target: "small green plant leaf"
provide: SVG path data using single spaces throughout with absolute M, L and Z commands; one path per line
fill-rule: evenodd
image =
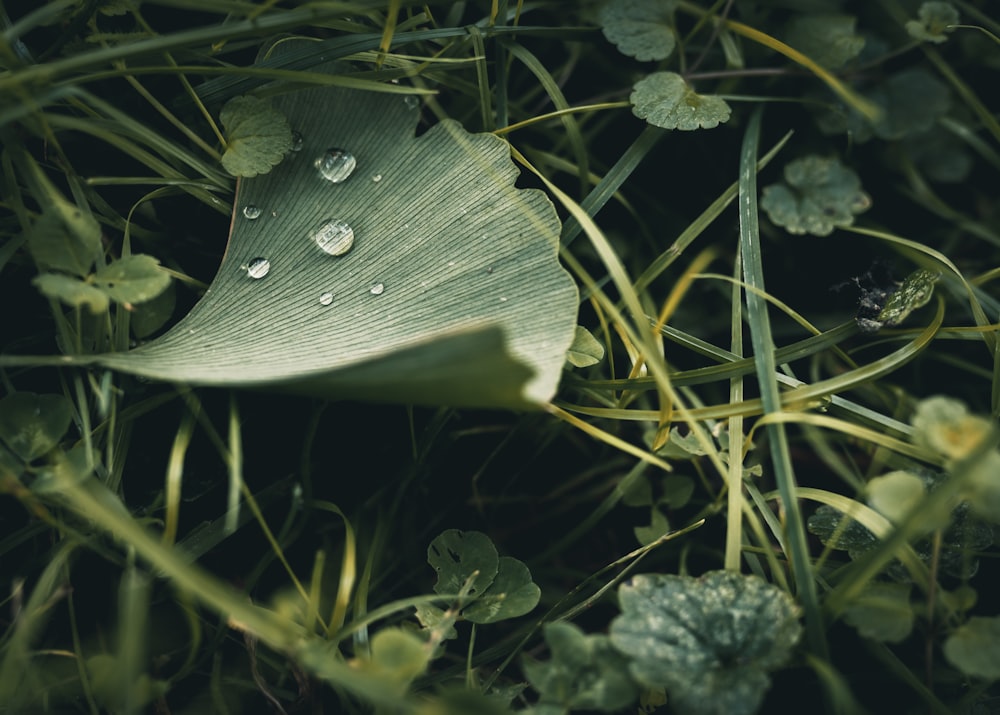
M 988 435 L 992 425 L 987 419 L 970 413 L 966 405 L 960 400 L 945 396 L 932 396 L 919 402 L 916 406 L 911 422 L 914 428 L 913 442 L 931 448 L 951 460 L 962 459 L 970 455 Z
M 884 515 L 890 522 L 899 523 L 924 497 L 926 492 L 923 480 L 917 476 L 902 470 L 898 470 L 871 479 L 866 487 L 868 504 L 874 509 Z
M 32 282 L 45 296 L 59 300 L 65 304 L 78 309 L 86 308 L 92 313 L 97 314 L 107 310 L 110 302 L 108 296 L 102 291 L 88 283 L 68 275 L 53 273 L 44 273 L 35 277 Z
M 575 625 L 567 622 L 555 622 L 544 625 L 543 635 L 552 655 L 549 661 L 541 662 L 525 657 L 523 664 L 524 672 L 532 686 L 540 693 L 540 704 L 559 707 L 552 712 L 564 712 L 580 710 L 610 712 L 624 708 L 637 699 L 638 687 L 629 674 L 628 660 L 612 646 L 609 638 L 604 635 L 587 635 Z
M 663 60 L 670 56 L 675 49 L 676 41 L 673 25 L 673 13 L 677 4 L 677 0 L 610 0 L 601 9 L 599 17 L 603 32 L 608 41 L 616 45 L 620 52 L 641 61 Z
M 713 128 L 728 120 L 732 111 L 723 98 L 710 95 L 701 95 L 695 92 L 680 75 L 670 72 L 655 72 L 638 81 L 634 86 L 630 98 L 635 116 L 646 120 L 649 124 L 666 129 L 692 130 Z
M 856 558 L 876 545 L 878 541 L 874 534 L 856 520 L 851 519 L 844 523 L 845 515 L 836 509 L 827 505 L 821 505 L 807 521 L 807 527 L 809 532 L 817 536 L 824 545 L 834 549 L 847 551 L 851 558 Z
M 943 646 L 944 655 L 950 663 L 966 675 L 992 680 L 1000 679 L 1000 617 L 986 617 L 974 616 L 949 636 Z
M 706 449 L 698 439 L 696 434 L 692 431 L 683 432 L 677 427 L 673 427 L 669 430 L 667 442 L 657 450 L 657 454 L 671 460 L 688 460 L 707 454 Z M 655 430 L 650 430 L 645 435 L 647 444 L 652 445 L 656 434 Z
M 959 23 L 959 14 L 956 8 L 949 2 L 932 1 L 922 3 L 918 10 L 917 19 L 907 21 L 904 26 L 911 37 L 918 40 L 940 44 L 948 40 L 947 34 L 953 31 L 953 26 Z
M 136 338 L 145 339 L 163 327 L 172 316 L 176 306 L 176 291 L 174 282 L 170 281 L 165 289 L 155 297 L 147 301 L 135 305 L 130 315 L 130 327 Z
M 370 658 L 358 658 L 351 662 L 362 675 L 381 683 L 388 691 L 398 695 L 404 694 L 412 681 L 426 670 L 431 654 L 430 648 L 416 635 L 398 628 L 382 628 L 371 640 Z
M 674 709 L 691 715 L 749 715 L 757 710 L 770 683 L 768 672 L 784 664 L 801 633 L 794 600 L 786 593 L 755 576 L 746 576 L 728 571 L 714 571 L 697 578 L 669 575 L 638 575 L 618 588 L 622 613 L 612 621 L 610 635 L 613 646 L 632 659 L 630 670 L 634 678 L 646 686 L 665 688 Z
M 454 626 L 455 617 L 448 612 L 431 604 L 419 604 L 414 607 L 416 617 L 424 630 L 436 631 L 440 640 L 450 640 L 456 638 L 458 634 Z
M 844 620 L 858 631 L 861 636 L 882 642 L 900 642 L 909 636 L 914 622 L 914 613 L 909 601 L 911 586 L 907 584 L 879 582 L 873 582 L 846 608 L 843 614 Z
M 861 181 L 852 170 L 844 166 L 835 158 L 824 158 L 813 154 L 793 161 L 786 165 L 783 172 L 784 182 L 767 186 L 763 189 L 760 205 L 774 224 L 781 226 L 791 233 L 825 236 L 833 232 L 835 228 L 853 225 L 855 215 L 869 208 L 871 201 L 867 194 L 861 190 Z
M 938 273 L 923 269 L 919 269 L 907 276 L 897 290 L 890 295 L 878 316 L 877 320 L 886 326 L 894 326 L 901 323 L 915 310 L 927 304 L 931 299 L 935 284 L 939 277 Z
M 604 346 L 584 327 L 578 325 L 571 345 L 567 353 L 567 362 L 576 367 L 585 367 L 597 364 L 603 359 L 605 352 Z
M 171 281 L 169 274 L 160 268 L 158 260 L 152 256 L 137 254 L 118 259 L 101 268 L 92 275 L 93 285 L 118 303 L 141 303 L 153 299 L 165 290 Z
M 468 579 L 474 575 L 473 585 L 468 594 L 471 598 L 477 598 L 483 594 L 496 577 L 499 569 L 499 556 L 495 547 L 487 535 L 477 531 L 465 531 L 451 529 L 443 532 L 432 541 L 427 552 L 427 561 L 439 575 L 433 591 L 440 594 L 456 594 L 460 592 Z
M 498 568 L 495 579 L 477 599 L 462 611 L 463 617 L 472 622 L 482 624 L 491 623 L 524 615 L 534 609 L 538 604 L 541 593 L 540 589 L 533 581 L 528 567 L 522 562 L 515 558 L 504 556 L 499 558 Z
M 661 494 L 657 503 L 669 505 L 672 508 L 677 509 L 681 508 L 687 504 L 693 495 L 695 487 L 695 481 L 690 477 L 685 475 L 675 474 L 671 474 L 662 478 L 661 483 Z
M 95 263 L 102 256 L 101 228 L 95 218 L 60 196 L 54 194 L 47 197 L 49 204 L 30 230 L 27 245 L 32 255 L 41 268 L 63 272 L 82 278 L 88 275 Z
M 72 483 L 78 484 L 84 482 L 93 472 L 93 466 L 86 445 L 81 442 L 65 451 L 57 448 L 46 463 L 35 469 L 35 478 L 31 485 L 31 490 L 37 494 L 47 494 L 58 493 L 64 490 L 66 485 Z
M 220 113 L 220 119 L 226 131 L 227 148 L 222 157 L 222 165 L 232 176 L 251 177 L 267 173 L 282 160 L 292 146 L 292 133 L 286 116 L 268 101 L 251 96 L 239 96 L 227 101 Z
M 855 32 L 856 18 L 845 15 L 816 14 L 800 16 L 790 22 L 786 31 L 787 43 L 825 67 L 832 69 L 838 69 L 859 55 L 864 48 L 865 39 Z
M 58 444 L 70 426 L 72 418 L 72 406 L 64 396 L 55 394 L 37 394 L 29 392 L 17 392 L 0 399 L 0 441 L 13 453 L 25 461 L 29 462 L 45 454 Z
M 671 527 L 668 518 L 658 508 L 654 507 L 650 510 L 650 522 L 648 526 L 634 527 L 633 531 L 639 544 L 644 546 L 650 544 L 669 532 Z
M 95 700 L 110 712 L 120 712 L 129 705 L 140 709 L 164 695 L 169 690 L 169 683 L 164 680 L 154 680 L 143 672 L 135 682 L 123 684 L 121 676 L 123 668 L 120 658 L 107 654 L 99 654 L 87 658 L 85 665 L 90 681 L 90 687 Z

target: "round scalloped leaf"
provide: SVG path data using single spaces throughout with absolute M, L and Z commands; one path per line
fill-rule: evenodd
M 397 94 L 324 87 L 283 93 L 272 101 L 302 137 L 302 146 L 266 175 L 239 180 L 230 242 L 216 277 L 204 298 L 173 329 L 130 352 L 101 356 L 98 361 L 109 367 L 169 382 L 273 390 L 333 399 L 346 398 L 427 404 L 530 407 L 547 402 L 555 393 L 577 320 L 578 298 L 574 281 L 558 262 L 559 217 L 543 191 L 514 187 L 518 174 L 505 141 L 489 134 L 470 135 L 454 121 L 441 122 L 419 137 L 413 136 L 420 113 Z M 338 184 L 322 177 L 315 162 L 335 148 L 351 154 L 355 170 Z M 347 226 L 354 237 L 350 249 L 337 255 L 346 245 Z M 279 44 L 275 52 L 299 46 L 291 41 Z
M 947 34 L 953 30 L 953 26 L 959 23 L 959 14 L 957 10 L 950 2 L 923 2 L 918 10 L 917 20 L 906 21 L 905 27 L 909 35 L 915 39 L 939 44 L 948 40 Z
M 38 394 L 27 392 L 17 392 L 0 399 L 0 440 L 12 452 L 25 461 L 31 461 L 45 454 L 57 445 L 70 426 L 72 418 L 72 406 L 66 398 L 57 394 Z
M 808 531 L 819 538 L 822 543 L 829 548 L 848 551 L 851 558 L 855 558 L 875 547 L 878 542 L 877 537 L 863 525 L 854 519 L 850 519 L 846 525 L 841 525 L 845 515 L 838 510 L 828 505 L 821 505 L 807 521 Z
M 646 120 L 649 124 L 666 129 L 692 130 L 713 128 L 727 121 L 731 114 L 730 108 L 723 98 L 710 95 L 700 95 L 693 90 L 680 75 L 670 72 L 655 72 L 638 81 L 634 86 L 630 98 L 635 116 Z
M 220 161 L 228 173 L 240 177 L 252 177 L 270 172 L 273 166 L 277 165 L 292 147 L 292 133 L 285 115 L 268 101 L 251 96 L 239 96 L 227 101 L 220 113 L 220 119 L 226 131 L 227 148 Z
M 865 39 L 855 33 L 856 17 L 845 15 L 816 14 L 797 17 L 789 22 L 786 32 L 786 42 L 826 68 L 835 69 L 841 67 L 861 53 L 865 45 Z
M 971 454 L 988 435 L 992 426 L 988 419 L 969 413 L 967 406 L 960 400 L 945 396 L 933 396 L 918 402 L 911 421 L 914 428 L 913 442 L 935 450 L 950 459 L 962 459 Z
M 367 676 L 382 684 L 390 691 L 400 695 L 405 693 L 410 683 L 425 671 L 431 656 L 431 649 L 416 635 L 398 628 L 384 628 L 375 634 L 371 641 L 370 658 L 358 658 L 351 662 L 363 676 Z
M 794 160 L 784 167 L 784 182 L 767 186 L 763 189 L 760 204 L 772 222 L 795 234 L 829 235 L 838 226 L 846 227 L 853 224 L 854 216 L 870 207 L 871 199 L 862 191 L 860 179 L 852 170 L 842 165 L 837 159 L 811 155 Z
M 504 556 L 499 558 L 498 567 L 495 579 L 475 601 L 462 611 L 462 616 L 472 622 L 482 624 L 491 623 L 524 615 L 536 607 L 540 599 L 540 589 L 533 581 L 528 567 L 518 559 Z
M 66 272 L 81 278 L 89 274 L 94 264 L 101 256 L 103 251 L 100 225 L 92 215 L 85 213 L 76 205 L 55 194 L 47 196 L 47 207 L 29 231 L 27 245 L 33 257 L 42 268 Z
M 801 633 L 794 600 L 786 593 L 755 576 L 746 576 L 727 571 L 715 571 L 696 578 L 671 575 L 641 575 L 622 585 L 618 591 L 622 613 L 612 621 L 610 635 L 613 645 L 632 660 L 630 667 L 633 677 L 646 686 L 665 688 L 674 709 L 689 715 L 749 715 L 757 711 L 770 682 L 768 672 L 784 664 Z
M 844 621 L 856 629 L 861 636 L 882 642 L 899 642 L 908 637 L 912 630 L 914 619 L 914 613 L 909 602 L 911 588 L 908 584 L 873 582 L 847 607 L 843 615 Z
M 113 300 L 120 303 L 141 303 L 151 300 L 166 290 L 171 281 L 170 275 L 160 268 L 159 261 L 152 256 L 137 254 L 118 259 L 94 272 L 91 280 L 94 286 L 106 294 Z
M 871 479 L 866 486 L 867 499 L 869 506 L 882 514 L 892 522 L 899 524 L 913 508 L 922 501 L 926 493 L 923 480 L 919 477 L 903 470 L 897 470 Z
M 598 363 L 604 358 L 605 352 L 603 344 L 595 338 L 585 327 L 577 325 L 573 340 L 567 353 L 567 361 L 575 367 L 587 367 Z
M 434 539 L 428 547 L 427 556 L 428 563 L 434 568 L 439 576 L 433 590 L 439 594 L 458 594 L 469 578 L 475 575 L 472 588 L 468 593 L 469 598 L 479 598 L 497 576 L 500 560 L 495 547 L 487 535 L 477 531 L 465 531 L 451 529 L 443 532 Z
M 599 19 L 605 37 L 617 47 L 620 52 L 641 61 L 663 60 L 671 55 L 676 45 L 672 15 L 677 4 L 676 0 L 610 0 L 601 8 Z
M 976 617 L 970 619 L 949 636 L 943 647 L 944 654 L 948 661 L 966 675 L 992 680 L 1000 679 L 1000 617 Z
M 552 655 L 550 661 L 540 662 L 525 658 L 523 662 L 524 673 L 531 684 L 541 695 L 539 703 L 561 707 L 555 712 L 566 712 L 570 710 L 595 710 L 609 712 L 622 709 L 635 701 L 638 695 L 638 687 L 629 674 L 628 660 L 613 648 L 608 637 L 604 635 L 587 635 L 575 625 L 567 622 L 555 622 L 544 625 L 543 635 Z

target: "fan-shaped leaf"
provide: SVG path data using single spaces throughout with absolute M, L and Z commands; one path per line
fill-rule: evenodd
M 837 159 L 810 155 L 791 162 L 784 167 L 784 183 L 770 185 L 763 189 L 760 204 L 772 222 L 795 234 L 829 235 L 838 226 L 851 226 L 855 215 L 867 209 L 871 204 L 870 198 L 861 189 L 860 181 L 854 172 L 841 164 Z
M 729 119 L 732 110 L 721 97 L 697 94 L 678 73 L 658 72 L 649 75 L 636 83 L 630 97 L 634 114 L 655 126 L 667 129 L 692 130 L 713 128 Z
M 554 394 L 577 321 L 576 285 L 557 261 L 558 217 L 544 193 L 514 188 L 517 173 L 504 142 L 493 135 L 471 135 L 449 120 L 414 138 L 418 109 L 397 95 L 325 87 L 287 93 L 272 100 L 302 137 L 301 147 L 266 175 L 239 181 L 229 247 L 209 292 L 172 330 L 129 353 L 101 356 L 102 364 L 152 378 L 185 383 L 266 388 L 333 398 L 359 398 L 435 404 L 528 406 L 546 402 Z M 351 154 L 355 166 L 349 176 L 336 184 L 319 173 L 315 164 L 335 148 Z M 353 246 L 339 256 L 347 230 L 353 234 Z
M 605 38 L 616 45 L 620 52 L 641 61 L 662 60 L 670 56 L 675 48 L 676 40 L 673 27 L 672 14 L 677 4 L 676 0 L 611 0 L 601 9 L 599 18 Z
M 250 177 L 268 173 L 292 147 L 292 133 L 285 115 L 268 101 L 251 96 L 240 96 L 232 99 L 224 106 L 219 117 L 227 132 L 227 148 L 222 158 L 223 167 L 233 176 Z

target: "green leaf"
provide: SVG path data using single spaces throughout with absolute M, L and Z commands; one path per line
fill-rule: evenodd
M 190 313 L 164 334 L 130 352 L 100 356 L 101 365 L 168 382 L 274 390 L 331 399 L 356 399 L 463 406 L 534 407 L 554 396 L 577 321 L 578 298 L 574 281 L 558 262 L 559 221 L 553 205 L 540 190 L 515 188 L 517 174 L 506 143 L 495 135 L 466 133 L 455 121 L 442 121 L 418 138 L 413 136 L 419 113 L 398 95 L 326 87 L 283 93 L 272 101 L 303 136 L 302 147 L 266 175 L 239 181 L 230 243 L 210 290 Z M 321 178 L 313 164 L 333 146 L 350 151 L 357 163 L 354 173 L 339 184 Z M 338 220 L 350 225 L 354 237 L 351 251 L 339 256 L 325 253 L 311 236 L 331 238 L 344 233 L 329 226 Z M 255 257 L 268 260 L 267 277 L 253 279 L 246 268 Z M 242 210 L 251 205 L 261 212 L 249 220 Z M 300 47 L 289 40 L 278 47 Z
M 667 442 L 657 450 L 657 454 L 668 459 L 677 460 L 689 460 L 708 453 L 693 431 L 682 433 L 678 427 L 673 427 L 669 430 Z M 656 433 L 653 429 L 646 433 L 647 444 L 652 445 Z
M 784 182 L 767 186 L 763 189 L 760 204 L 772 222 L 795 234 L 829 235 L 838 226 L 845 227 L 853 224 L 854 216 L 870 207 L 872 200 L 862 191 L 860 180 L 852 170 L 844 166 L 835 158 L 824 158 L 813 154 L 793 161 L 786 165 L 783 172 Z
M 232 175 L 242 177 L 252 177 L 270 172 L 272 168 L 280 162 L 292 147 L 292 133 L 285 115 L 268 101 L 251 96 L 239 96 L 227 101 L 220 113 L 220 119 L 226 131 L 227 147 L 222 157 L 222 166 Z
M 834 549 L 847 551 L 851 558 L 855 558 L 877 545 L 878 541 L 874 534 L 854 519 L 850 519 L 844 524 L 845 515 L 838 510 L 827 505 L 823 505 L 818 508 L 808 520 L 807 525 L 808 531 L 818 537 L 824 545 Z
M 963 496 L 968 500 L 971 509 L 978 517 L 994 523 L 1000 524 L 1000 454 L 995 449 L 982 456 L 968 467 L 969 471 L 967 475 Z
M 454 528 L 443 532 L 432 541 L 427 552 L 428 563 L 434 568 L 438 575 L 433 591 L 439 594 L 458 594 L 467 580 L 475 574 L 472 588 L 468 593 L 473 598 L 481 596 L 497 576 L 500 560 L 495 547 L 487 535 L 477 531 L 461 531 Z
M 86 445 L 82 442 L 65 451 L 59 449 L 53 454 L 49 462 L 39 467 L 36 471 L 36 476 L 31 485 L 31 490 L 37 494 L 53 494 L 63 492 L 67 484 L 72 483 L 78 484 L 83 482 L 93 474 L 93 465 Z
M 928 447 L 953 460 L 969 456 L 988 435 L 991 428 L 990 422 L 985 418 L 969 413 L 967 406 L 960 400 L 945 396 L 932 396 L 919 402 L 916 406 L 911 422 L 914 428 L 913 442 Z
M 691 715 L 749 715 L 757 710 L 770 683 L 768 672 L 783 665 L 801 634 L 795 603 L 786 593 L 755 576 L 745 576 L 727 571 L 714 571 L 697 578 L 669 575 L 638 575 L 618 588 L 622 613 L 612 621 L 610 635 L 613 646 L 632 659 L 630 670 L 634 678 L 647 687 L 664 687 L 674 710 Z
M 566 356 L 568 362 L 575 367 L 587 367 L 598 363 L 603 359 L 605 352 L 604 346 L 584 327 L 577 325 L 574 337 Z
M 891 294 L 887 300 L 885 305 L 878 315 L 877 320 L 885 326 L 894 326 L 901 323 L 915 310 L 927 304 L 931 299 L 935 285 L 940 275 L 935 272 L 919 269 L 906 277 L 900 287 Z
M 693 495 L 695 487 L 695 482 L 690 476 L 675 474 L 671 474 L 662 478 L 661 483 L 661 494 L 657 503 L 666 504 L 675 509 L 681 508 L 687 504 Z
M 866 488 L 868 505 L 882 514 L 891 522 L 898 523 L 923 499 L 926 493 L 924 483 L 918 476 L 902 470 L 898 470 L 871 479 L 868 483 Z
M 361 675 L 382 683 L 387 690 L 398 695 L 405 693 L 410 683 L 425 671 L 430 659 L 430 648 L 419 638 L 413 634 L 398 628 L 383 628 L 372 637 L 370 658 L 359 658 L 354 660 L 353 664 Z
M 534 609 L 540 601 L 541 590 L 533 581 L 528 567 L 522 562 L 515 558 L 504 556 L 499 558 L 498 567 L 495 579 L 477 599 L 462 611 L 463 617 L 472 622 L 482 624 L 491 623 L 524 615 Z
M 637 699 L 638 687 L 629 674 L 628 660 L 615 650 L 607 635 L 586 635 L 576 626 L 567 622 L 546 623 L 543 633 L 551 653 L 551 660 L 542 663 L 525 657 L 523 664 L 525 674 L 532 686 L 541 694 L 540 703 L 561 707 L 556 712 L 565 712 L 571 710 L 594 710 L 609 712 L 625 708 Z
M 865 46 L 865 39 L 855 32 L 856 18 L 845 15 L 816 14 L 796 17 L 788 25 L 786 32 L 787 43 L 818 63 L 830 69 L 837 69 L 859 55 Z
M 670 72 L 655 72 L 640 80 L 634 85 L 630 100 L 633 105 L 633 114 L 655 126 L 667 129 L 691 130 L 713 128 L 729 120 L 731 109 L 722 98 L 710 95 L 701 95 L 695 92 L 680 75 Z
M 169 688 L 169 681 L 152 679 L 146 673 L 140 674 L 135 682 L 122 684 L 121 673 L 124 667 L 119 658 L 108 654 L 99 654 L 87 658 L 85 665 L 90 681 L 90 688 L 95 700 L 110 712 L 119 712 L 128 706 L 132 708 L 142 708 L 165 694 Z
M 874 126 L 875 135 L 888 141 L 929 131 L 938 119 L 946 115 L 951 106 L 950 92 L 947 86 L 927 70 L 920 68 L 913 68 L 894 74 L 869 95 L 874 102 L 886 109 Z
M 130 327 L 136 338 L 145 339 L 160 329 L 172 317 L 176 304 L 176 291 L 174 282 L 170 281 L 165 289 L 154 298 L 134 306 L 130 316 Z
M 599 20 L 605 37 L 618 48 L 620 52 L 641 61 L 663 60 L 670 56 L 675 49 L 676 41 L 673 25 L 673 13 L 677 5 L 677 0 L 610 0 L 600 9 Z
M 90 284 L 71 276 L 53 273 L 44 273 L 35 277 L 32 282 L 43 294 L 50 298 L 56 299 L 72 307 L 79 309 L 86 307 L 92 313 L 96 314 L 106 311 L 109 305 L 108 296 L 102 291 Z
M 655 541 L 670 531 L 670 524 L 668 519 L 658 508 L 654 507 L 650 510 L 650 522 L 649 526 L 634 527 L 633 531 L 639 544 L 645 546 Z
M 1000 617 L 981 617 L 977 616 L 970 619 L 949 636 L 942 647 L 947 660 L 966 675 L 992 680 L 1000 679 Z
M 907 638 L 912 630 L 914 619 L 914 614 L 909 602 L 911 586 L 906 584 L 873 582 L 844 610 L 843 618 L 848 624 L 857 629 L 861 636 L 882 642 L 899 642 Z
M 94 264 L 102 255 L 101 228 L 93 216 L 58 195 L 51 194 L 45 198 L 49 205 L 30 229 L 27 245 L 32 255 L 41 268 L 69 273 L 82 278 L 89 274 Z
M 170 275 L 160 268 L 158 260 L 152 256 L 137 254 L 118 259 L 101 268 L 93 274 L 92 283 L 114 301 L 121 303 L 141 303 L 153 299 L 165 290 L 171 281 Z
M 924 2 L 920 6 L 916 20 L 910 20 L 905 23 L 905 27 L 909 35 L 915 39 L 939 44 L 948 40 L 947 34 L 953 31 L 953 26 L 959 23 L 959 14 L 956 8 L 949 2 Z
M 37 394 L 29 392 L 17 392 L 0 399 L 0 439 L 12 452 L 23 460 L 29 462 L 45 454 L 58 444 L 70 426 L 73 413 L 71 404 L 64 396 L 56 394 Z

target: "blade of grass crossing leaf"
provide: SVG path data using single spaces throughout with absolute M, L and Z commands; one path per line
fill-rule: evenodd
M 386 12 L 386 18 L 382 36 L 379 46 L 380 53 L 380 57 L 376 64 L 376 68 L 381 68 L 385 56 L 390 50 L 397 23 L 400 6 L 400 0 L 389 0 Z
M 239 520 L 240 504 L 240 493 L 243 488 L 243 457 L 241 431 L 241 423 L 238 405 L 235 392 L 231 392 L 229 402 L 229 443 L 227 453 L 227 464 L 229 479 L 226 520 L 226 532 L 230 534 L 235 532 Z
M 796 486 L 786 433 L 780 424 L 768 427 L 775 478 L 781 494 L 787 522 L 787 537 L 796 588 L 805 612 L 807 633 L 811 649 L 820 658 L 828 659 L 828 651 L 815 582 L 812 575 L 804 524 L 796 495 Z M 748 286 L 765 291 L 757 209 L 757 155 L 762 113 L 762 108 L 758 106 L 749 120 L 741 152 L 739 186 L 740 244 L 745 280 Z M 749 325 L 764 413 L 781 410 L 781 398 L 775 378 L 774 344 L 765 301 L 753 291 L 746 291 L 746 299 Z
M 485 131 L 492 131 L 495 126 L 491 99 L 492 95 L 488 72 L 485 45 L 482 34 L 478 27 L 472 25 L 469 29 L 469 33 L 477 60 L 475 64 L 476 70 L 480 113 L 483 127 Z
M 729 458 L 726 531 L 724 566 L 727 570 L 740 571 L 743 527 L 742 520 L 743 503 L 742 470 L 743 458 L 741 452 L 730 449 Z M 738 358 L 743 358 L 743 324 L 741 291 L 738 285 L 734 283 L 731 289 L 731 325 L 730 348 L 731 353 Z M 742 441 L 743 437 L 743 417 L 735 413 L 728 419 L 728 429 L 730 445 L 734 445 L 737 437 Z M 730 379 L 730 403 L 741 403 L 744 397 L 743 380 L 742 376 L 736 376 Z M 741 256 L 737 251 L 733 274 L 738 278 L 742 270 Z

